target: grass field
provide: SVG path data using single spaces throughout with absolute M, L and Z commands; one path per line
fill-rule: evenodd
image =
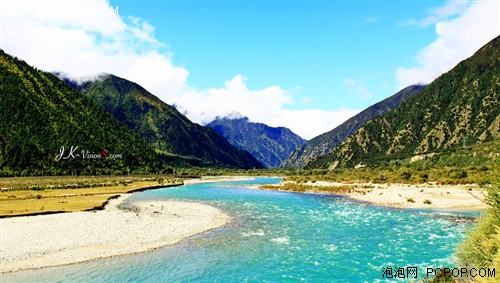
M 160 175 L 156 176 L 102 176 L 96 177 L 84 176 L 74 177 L 70 176 L 52 177 L 30 177 L 0 178 L 0 217 L 4 217 L 35 214 L 55 212 L 68 212 L 83 211 L 101 207 L 107 200 L 114 196 L 124 193 L 128 193 L 152 187 L 180 185 L 183 183 L 183 179 L 168 175 L 164 176 Z

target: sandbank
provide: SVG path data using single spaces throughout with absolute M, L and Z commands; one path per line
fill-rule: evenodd
M 102 258 L 148 251 L 179 242 L 188 237 L 223 226 L 230 221 L 230 217 L 217 208 L 204 204 L 192 202 L 170 201 L 154 201 L 129 203 L 125 200 L 131 194 L 126 194 L 110 201 L 104 210 L 93 212 L 80 212 L 10 218 L 1 219 L 1 242 L 0 273 L 76 263 Z
M 483 210 L 488 207 L 484 202 L 485 195 L 483 190 L 478 185 L 447 185 L 425 184 L 383 184 L 361 183 L 349 184 L 356 188 L 350 193 L 344 194 L 353 199 L 370 203 L 374 205 L 401 208 L 442 210 L 455 211 L 468 211 Z M 347 184 L 334 182 L 318 181 L 314 183 L 310 182 L 306 183 L 307 185 L 322 186 L 338 186 Z

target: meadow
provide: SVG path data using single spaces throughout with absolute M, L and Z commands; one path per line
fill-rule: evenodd
M 22 177 L 0 178 L 0 217 L 53 213 L 56 212 L 68 212 L 83 211 L 97 209 L 101 209 L 106 202 L 111 198 L 124 193 L 130 193 L 160 186 L 174 186 L 183 184 L 182 178 L 171 175 L 134 175 L 132 176 L 61 176 L 39 177 Z

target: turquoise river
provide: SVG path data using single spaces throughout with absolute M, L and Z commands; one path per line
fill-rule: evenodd
M 318 194 L 303 194 L 250 189 L 246 187 L 261 184 L 279 183 L 280 178 L 257 178 L 253 180 L 195 184 L 147 191 L 133 195 L 130 200 L 135 201 L 152 199 L 157 200 L 165 199 L 197 201 L 213 205 L 222 209 L 233 217 L 233 221 L 225 227 L 192 237 L 179 244 L 166 247 L 150 252 L 98 260 L 79 264 L 12 273 L 3 275 L 2 282 L 409 282 L 409 279 L 388 279 L 383 277 L 383 270 L 399 268 L 417 267 L 418 282 L 425 278 L 427 268 L 453 267 L 453 251 L 465 236 L 465 231 L 471 224 L 456 222 L 447 213 L 428 211 L 394 209 L 374 206 L 352 200 L 342 196 Z

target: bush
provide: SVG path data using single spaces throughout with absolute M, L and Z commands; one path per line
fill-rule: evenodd
M 421 173 L 420 176 L 425 183 L 428 179 L 429 177 L 429 174 L 427 173 Z
M 482 172 L 484 172 L 488 171 L 488 167 L 484 165 L 482 165 L 478 170 Z
M 462 179 L 467 178 L 468 175 L 466 171 L 459 171 L 455 173 L 452 176 L 452 178 L 457 179 Z
M 488 193 L 487 202 L 490 206 L 484 215 L 480 217 L 475 227 L 469 231 L 468 237 L 461 247 L 459 254 L 460 260 L 467 266 L 476 267 L 500 267 L 500 206 L 499 185 L 495 186 L 489 186 L 487 189 Z
M 494 185 L 486 185 L 485 188 L 487 192 L 486 202 L 489 206 L 485 213 L 479 218 L 477 224 L 469 231 L 466 239 L 461 245 L 458 253 L 458 257 L 461 262 L 461 264 L 467 267 L 482 268 L 500 268 L 500 178 L 497 177 L 496 184 Z
M 412 198 L 407 198 L 407 202 L 414 203 L 415 203 L 414 199 Z
M 402 172 L 401 174 L 401 178 L 404 180 L 409 180 L 411 177 L 411 173 L 409 172 Z
M 423 202 L 424 204 L 428 204 L 429 205 L 433 203 L 428 199 L 425 199 Z

